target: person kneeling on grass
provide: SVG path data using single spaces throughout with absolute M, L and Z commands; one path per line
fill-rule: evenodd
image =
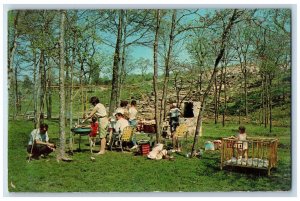
M 52 143 L 49 143 L 49 139 L 47 131 L 48 129 L 48 125 L 46 124 L 40 124 L 40 128 L 39 129 L 35 129 L 31 132 L 30 137 L 27 148 L 27 152 L 29 153 L 29 158 L 38 159 L 41 155 L 46 156 L 52 152 L 55 151 L 56 146 Z

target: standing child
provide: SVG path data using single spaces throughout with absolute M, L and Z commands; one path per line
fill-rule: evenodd
M 248 158 L 247 154 L 248 146 L 248 142 L 246 141 L 247 139 L 247 135 L 245 131 L 247 129 L 243 126 L 240 126 L 239 129 L 239 133 L 237 135 L 238 142 L 237 147 L 238 154 L 239 158 L 241 158 L 245 157 L 246 161 Z
M 91 129 L 91 131 L 89 135 L 90 149 L 91 153 L 93 153 L 93 148 L 95 145 L 96 137 L 98 133 L 98 129 L 99 125 L 96 117 L 94 117 L 96 116 L 92 117 L 92 121 L 90 125 Z

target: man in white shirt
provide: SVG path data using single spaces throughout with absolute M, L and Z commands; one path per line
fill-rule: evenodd
M 27 151 L 30 155 L 30 160 L 31 158 L 38 159 L 42 154 L 45 156 L 46 156 L 55 150 L 55 145 L 51 143 L 49 143 L 49 139 L 47 131 L 48 129 L 48 125 L 46 124 L 41 124 L 39 129 L 35 129 L 31 132 L 30 137 L 27 148 Z
M 117 113 L 115 116 L 117 120 L 117 121 L 114 128 L 115 130 L 115 132 L 120 133 L 122 133 L 125 127 L 129 126 L 129 124 L 128 120 L 125 119 L 123 114 L 121 113 Z

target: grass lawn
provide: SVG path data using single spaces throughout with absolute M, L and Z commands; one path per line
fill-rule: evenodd
M 287 191 L 291 189 L 291 158 L 290 127 L 275 127 L 271 137 L 279 138 L 280 142 L 278 148 L 279 159 L 277 168 L 271 171 L 271 176 L 267 177 L 267 171 L 261 171 L 249 169 L 220 170 L 220 155 L 219 151 L 209 152 L 205 152 L 202 158 L 186 158 L 185 153 L 190 150 L 192 138 L 184 144 L 185 148 L 181 154 L 174 153 L 175 161 L 164 160 L 154 161 L 141 156 L 136 156 L 132 153 L 109 151 L 104 155 L 100 156 L 95 156 L 96 160 L 94 162 L 90 160 L 90 155 L 86 137 L 82 138 L 82 147 L 83 151 L 74 153 L 72 162 L 58 162 L 53 152 L 48 158 L 27 162 L 26 157 L 27 156 L 26 149 L 28 137 L 32 129 L 32 121 L 19 121 L 9 122 L 8 145 L 8 188 L 10 192 L 151 192 L 155 191 L 170 192 L 176 192 L 181 191 L 185 192 L 240 191 Z M 215 125 L 210 122 L 205 122 L 203 128 L 204 136 L 201 137 L 197 148 L 203 147 L 205 141 L 216 139 L 227 136 L 234 135 L 237 128 L 237 124 L 230 124 L 223 128 L 221 125 Z M 268 136 L 268 129 L 255 125 L 247 125 L 247 130 L 248 136 Z M 57 142 L 58 140 L 58 121 L 46 121 L 49 125 L 49 132 L 50 138 Z

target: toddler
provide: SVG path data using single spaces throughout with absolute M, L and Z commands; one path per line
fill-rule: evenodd
M 91 127 L 91 131 L 89 135 L 90 148 L 91 152 L 92 154 L 93 152 L 93 148 L 95 145 L 96 137 L 98 133 L 98 125 L 99 127 L 97 119 L 94 115 L 94 117 L 92 117 L 92 121 L 90 127 Z

